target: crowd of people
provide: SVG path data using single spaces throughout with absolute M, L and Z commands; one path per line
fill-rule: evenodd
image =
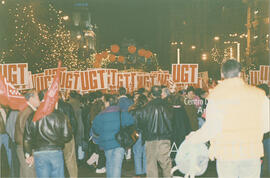
M 253 159 L 253 165 L 257 164 L 257 158 L 263 157 L 262 138 L 262 133 L 268 133 L 264 139 L 266 155 L 270 155 L 269 123 L 259 120 L 267 115 L 265 110 L 264 97 L 270 93 L 267 85 L 261 85 L 257 88 L 264 88 L 265 94 L 259 89 L 247 87 L 238 76 L 240 70 L 234 61 L 229 60 L 222 68 L 225 80 L 214 89 L 212 94 L 199 88 L 190 87 L 176 92 L 172 92 L 164 86 L 153 86 L 150 91 L 142 88 L 128 95 L 125 88 L 119 88 L 118 94 L 106 94 L 99 91 L 89 93 L 82 95 L 74 91 L 70 92 L 59 92 L 59 99 L 53 112 L 37 121 L 33 121 L 34 114 L 44 97 L 46 90 L 37 93 L 34 89 L 26 92 L 25 96 L 28 106 L 24 111 L 11 110 L 4 106 L 0 106 L 0 145 L 6 154 L 1 154 L 1 163 L 5 159 L 8 164 L 6 169 L 1 164 L 1 175 L 7 175 L 11 177 L 78 177 L 78 167 L 84 165 L 96 167 L 96 173 L 106 173 L 107 177 L 121 177 L 123 160 L 134 158 L 135 177 L 172 177 L 171 171 L 174 164 L 175 153 L 171 153 L 171 147 L 174 142 L 178 147 L 185 139 L 191 143 L 203 142 L 209 142 L 214 149 L 212 157 L 217 159 L 219 176 L 230 177 L 232 171 L 228 167 L 239 160 Z M 131 148 L 127 149 L 122 148 L 115 138 L 120 129 L 120 124 L 124 126 L 133 126 L 138 133 L 139 138 Z M 258 176 L 258 172 L 253 173 L 249 171 L 250 175 Z M 245 150 L 238 148 L 239 142 Z M 248 111 L 251 106 L 256 112 Z M 228 155 L 228 149 L 235 153 Z M 221 123 L 225 117 L 229 119 Z M 234 146 L 232 146 L 230 141 L 235 142 Z M 236 97 L 238 102 L 232 102 Z M 268 124 L 265 129 L 261 127 Z M 222 103 L 225 99 L 228 103 Z M 262 121 L 265 124 L 259 125 Z M 236 152 L 232 147 L 237 148 Z M 245 162 L 239 165 L 244 166 Z

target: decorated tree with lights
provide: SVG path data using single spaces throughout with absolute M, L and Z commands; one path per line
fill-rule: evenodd
M 77 52 L 78 48 L 75 42 L 72 40 L 70 31 L 66 27 L 65 22 L 63 18 L 62 11 L 57 10 L 50 4 L 44 4 L 48 7 L 41 9 L 34 4 L 25 2 L 23 3 L 17 3 L 15 7 L 11 6 L 8 10 L 9 15 L 12 17 L 9 19 L 13 21 L 14 29 L 12 39 L 13 44 L 8 51 L 9 53 L 7 56 L 7 52 L 2 52 L 1 58 L 5 61 L 13 60 L 11 61 L 22 62 L 28 62 L 30 70 L 33 72 L 41 72 L 47 68 L 56 67 L 58 60 L 62 60 L 64 66 L 65 66 L 72 70 L 80 68 L 78 61 Z

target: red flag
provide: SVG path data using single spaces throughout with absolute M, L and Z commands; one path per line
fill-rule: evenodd
M 8 105 L 8 99 L 7 88 L 5 79 L 0 73 L 0 104 L 4 105 Z
M 50 87 L 46 93 L 44 97 L 44 100 L 40 105 L 34 116 L 33 121 L 35 122 L 48 115 L 54 111 L 55 105 L 57 103 L 58 99 L 58 94 L 60 86 L 60 75 L 61 61 L 58 62 L 58 67 L 55 78 L 54 79 L 51 86 Z
M 0 104 L 6 105 L 10 107 L 10 108 L 14 110 L 18 110 L 22 111 L 23 110 L 28 106 L 27 101 L 24 96 L 22 96 L 16 88 L 9 83 L 5 81 L 7 80 L 0 74 Z

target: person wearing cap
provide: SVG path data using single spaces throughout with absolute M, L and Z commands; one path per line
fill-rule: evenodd
M 153 98 L 143 109 L 141 115 L 141 119 L 139 119 L 139 127 L 142 131 L 143 137 L 145 139 L 146 151 L 146 167 L 147 177 L 158 177 L 158 169 L 157 162 L 161 166 L 164 177 L 171 177 L 171 173 L 172 164 L 170 156 L 171 141 L 172 133 L 172 115 L 168 105 L 165 101 L 161 99 L 161 95 L 162 91 L 160 86 L 152 86 L 151 93 Z
M 217 160 L 217 172 L 219 177 L 227 178 L 236 177 L 247 177 L 258 178 L 260 177 L 261 165 L 260 158 L 263 157 L 263 146 L 262 142 L 264 133 L 270 132 L 269 111 L 269 101 L 264 92 L 256 87 L 247 85 L 240 77 L 241 65 L 235 60 L 231 59 L 226 61 L 222 66 L 221 70 L 224 81 L 215 87 L 210 93 L 208 97 L 208 104 L 206 110 L 206 121 L 202 128 L 195 132 L 192 132 L 186 139 L 191 143 L 204 143 L 210 140 L 209 157 Z

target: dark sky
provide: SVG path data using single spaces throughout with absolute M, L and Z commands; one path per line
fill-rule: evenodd
M 247 30 L 245 26 L 246 20 L 246 5 L 242 3 L 242 0 L 49 0 L 54 4 L 57 9 L 61 9 L 68 14 L 71 15 L 74 10 L 73 3 L 88 3 L 88 8 L 91 14 L 92 22 L 98 26 L 97 34 L 99 51 L 110 47 L 111 44 L 121 44 L 124 38 L 130 39 L 134 39 L 138 47 L 142 47 L 150 50 L 158 54 L 160 64 L 168 68 L 170 67 L 170 62 L 174 56 L 172 48 L 170 44 L 171 41 L 185 41 L 183 47 L 185 62 L 190 62 L 197 63 L 201 62 L 198 56 L 204 50 L 209 50 L 213 45 L 213 37 L 218 35 L 225 38 L 230 33 L 243 33 Z M 197 46 L 197 55 L 190 61 L 189 51 L 188 50 L 193 43 Z M 44 2 L 43 0 L 39 2 Z
M 92 15 L 93 23 L 97 24 L 99 28 L 98 33 L 101 48 L 105 48 L 114 43 L 120 44 L 124 38 L 131 38 L 135 40 L 139 46 L 145 47 L 159 54 L 160 63 L 169 67 L 168 63 L 171 57 L 170 50 L 170 41 L 185 41 L 185 48 L 189 49 L 191 44 L 197 45 L 198 55 L 200 50 L 209 49 L 213 46 L 212 41 L 213 37 L 218 35 L 225 38 L 230 33 L 243 33 L 247 30 L 245 26 L 246 20 L 246 5 L 242 3 L 242 0 L 87 0 Z M 197 62 L 195 59 L 190 62 Z M 187 53 L 186 58 L 190 58 Z

